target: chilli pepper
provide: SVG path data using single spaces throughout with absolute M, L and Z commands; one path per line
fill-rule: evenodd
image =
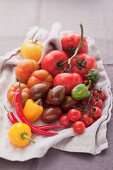
M 8 110 L 4 104 L 4 107 L 7 112 L 7 116 L 11 123 L 13 124 L 18 122 L 17 118 L 14 116 L 13 112 L 8 111 Z
M 8 136 L 10 140 L 10 142 L 14 145 L 18 147 L 24 147 L 28 145 L 30 141 L 31 142 L 35 143 L 31 137 L 32 135 L 30 127 L 26 124 L 21 122 L 20 122 L 13 124 L 10 130 L 9 131 Z
M 19 89 L 15 91 L 14 99 L 14 103 L 16 111 L 18 116 L 22 122 L 28 124 L 28 125 L 31 129 L 31 131 L 40 135 L 47 136 L 52 136 L 57 134 L 57 132 L 47 131 L 44 130 L 54 129 L 54 125 L 52 126 L 53 125 L 49 126 L 36 126 L 31 124 L 25 117 L 23 111 L 21 99 L 21 90 Z M 58 127 L 61 128 L 61 126 Z

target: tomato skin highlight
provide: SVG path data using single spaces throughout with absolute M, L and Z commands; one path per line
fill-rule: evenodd
M 72 32 L 74 33 L 70 33 L 62 37 L 61 41 L 62 45 L 63 52 L 64 51 L 67 55 L 69 57 L 71 57 L 74 53 L 80 41 L 80 35 L 76 33 Z M 81 47 L 79 51 L 79 53 L 87 53 L 88 51 L 88 44 L 86 39 L 84 36 L 83 40 L 83 44 L 85 45 L 81 46 Z
M 70 94 L 73 87 L 75 87 L 77 85 L 82 83 L 83 81 L 82 77 L 78 74 L 76 73 L 61 73 L 59 74 L 54 77 L 54 81 L 53 82 L 54 86 L 61 85 L 65 87 L 66 93 L 66 94 Z
M 80 120 L 81 116 L 81 112 L 79 110 L 75 109 L 70 109 L 68 112 L 68 119 L 72 121 L 72 122 L 76 122 L 76 121 Z
M 56 76 L 57 74 L 62 73 L 64 72 L 64 68 L 65 70 L 68 66 L 66 62 L 65 64 L 62 63 L 68 59 L 67 55 L 63 52 L 58 50 L 54 50 L 52 51 L 51 51 L 44 56 L 41 62 L 41 68 L 48 71 L 52 76 Z
M 86 54 L 80 54 L 75 57 L 77 58 L 73 58 L 71 62 L 72 67 L 72 71 L 73 73 L 77 73 L 80 74 L 84 79 L 88 73 L 88 71 L 92 69 L 96 69 L 97 67 L 96 59 L 95 58 L 90 56 Z M 79 63 L 78 61 L 79 59 Z
M 73 124 L 73 129 L 76 134 L 80 134 L 84 133 L 85 129 L 85 125 L 82 121 L 78 121 Z

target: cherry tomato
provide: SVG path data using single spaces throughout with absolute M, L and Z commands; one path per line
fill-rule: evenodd
M 106 92 L 103 90 L 94 89 L 93 94 L 95 97 L 100 98 L 103 102 L 106 98 Z
M 62 63 L 68 59 L 67 55 L 63 52 L 56 50 L 54 50 L 46 54 L 43 58 L 41 62 L 41 68 L 48 71 L 52 76 L 54 76 L 58 74 L 59 73 L 65 72 L 64 71 L 64 69 L 66 69 L 68 65 L 67 64 L 67 63 L 64 64 Z
M 82 117 L 82 121 L 83 121 L 86 127 L 88 127 L 94 123 L 94 122 L 93 118 L 89 116 L 86 114 L 85 113 Z
M 76 134 L 80 134 L 84 133 L 85 129 L 85 125 L 82 121 L 78 121 L 73 124 L 73 129 Z
M 92 69 L 96 69 L 97 67 L 96 59 L 95 58 L 90 56 L 86 54 L 80 54 L 78 55 L 76 56 L 78 57 L 73 58 L 71 62 L 72 68 L 72 72 L 75 73 L 79 73 L 84 79 L 85 77 L 88 73 L 88 71 Z
M 70 34 L 63 36 L 61 40 L 62 46 L 62 47 L 64 51 L 67 55 L 69 57 L 71 57 L 74 53 L 80 41 L 80 35 L 75 33 L 70 33 Z M 86 38 L 84 36 L 83 40 L 83 44 L 80 49 L 79 52 L 80 53 L 87 53 L 88 51 L 88 46 Z
M 104 105 L 103 101 L 102 100 L 97 98 L 96 100 L 96 98 L 92 98 L 90 102 L 91 105 L 94 106 L 99 107 L 101 109 Z
M 75 109 L 70 109 L 68 112 L 68 119 L 72 121 L 72 122 L 76 122 L 76 121 L 80 120 L 81 116 L 81 112 L 79 110 Z
M 69 127 L 71 123 L 69 119 L 68 118 L 67 114 L 65 114 L 61 116 L 59 120 L 61 125 L 65 127 Z
M 22 45 L 21 49 L 21 53 L 24 58 L 31 59 L 38 61 L 40 60 L 42 53 L 43 49 L 43 45 L 38 41 L 37 42 L 33 42 L 33 40 L 31 39 L 27 39 L 27 41 L 26 39 Z
M 91 109 L 91 113 L 92 117 L 96 120 L 98 119 L 102 116 L 102 112 L 100 108 L 98 107 L 94 107 Z
M 66 93 L 66 94 L 70 94 L 73 87 L 75 87 L 77 85 L 82 83 L 83 82 L 82 78 L 79 74 L 75 73 L 61 73 L 57 75 L 56 75 L 54 79 L 54 83 L 53 81 L 54 86 L 61 85 L 63 85 L 65 87 Z

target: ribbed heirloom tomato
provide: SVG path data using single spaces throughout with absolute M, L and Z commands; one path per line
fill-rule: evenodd
M 71 57 L 74 53 L 80 41 L 80 35 L 76 33 L 72 33 L 68 34 L 62 37 L 61 42 L 62 43 L 62 47 L 64 51 L 67 55 L 69 57 Z M 88 51 L 88 46 L 86 38 L 84 36 L 83 40 L 83 44 L 80 49 L 79 52 L 80 53 L 87 53 Z
M 65 62 L 68 58 L 67 55 L 63 52 L 58 50 L 54 50 L 50 52 L 45 55 L 41 62 L 41 68 L 48 71 L 52 76 L 54 76 L 58 74 L 59 73 L 61 73 L 65 71 L 63 70 L 67 68 L 67 63 L 64 63 L 64 60 Z
M 9 88 L 7 94 L 8 101 L 9 101 L 11 105 L 14 105 L 14 96 L 15 92 L 19 87 L 19 82 L 15 82 L 17 83 L 13 83 Z M 22 104 L 24 105 L 26 101 L 26 100 L 30 98 L 30 90 L 27 85 L 26 85 L 22 83 L 20 83 L 20 88 L 22 91 Z
M 77 85 L 82 83 L 83 82 L 82 78 L 79 74 L 75 73 L 61 73 L 57 75 L 56 75 L 54 79 L 54 86 L 61 85 L 65 87 L 66 93 L 66 94 L 70 94 L 73 87 L 75 87 Z
M 39 65 L 38 64 L 35 60 L 25 59 L 23 60 L 17 65 L 15 69 L 16 75 L 16 76 L 20 82 L 25 83 L 27 83 L 28 79 L 32 73 L 34 71 L 39 69 Z
M 41 69 L 40 70 L 34 71 L 28 80 L 28 84 L 27 82 L 29 88 L 30 88 L 35 85 L 38 84 L 42 83 L 48 85 L 48 86 L 52 86 L 53 81 L 53 77 L 48 73 L 48 71 Z

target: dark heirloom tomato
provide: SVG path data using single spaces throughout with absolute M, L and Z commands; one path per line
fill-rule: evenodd
M 41 68 L 48 71 L 52 76 L 54 76 L 58 74 L 59 73 L 61 73 L 65 71 L 63 70 L 67 68 L 67 63 L 63 64 L 65 63 L 62 63 L 68 59 L 67 55 L 63 52 L 58 50 L 54 50 L 46 54 L 43 58 L 41 62 Z
M 69 57 L 71 57 L 74 53 L 80 41 L 80 35 L 75 33 L 72 33 L 68 34 L 62 37 L 61 41 L 63 50 L 67 55 Z M 87 53 L 88 51 L 88 46 L 86 38 L 84 36 L 83 40 L 83 44 L 80 49 L 79 52 L 80 53 Z
M 62 114 L 62 109 L 61 111 L 60 107 L 49 107 L 45 109 L 41 117 L 41 120 L 46 123 L 51 123 L 59 119 Z
M 47 93 L 49 89 L 49 88 L 50 87 L 45 84 L 41 83 L 41 84 L 34 85 L 30 90 L 32 99 L 35 100 L 41 99 L 45 97 L 46 97 Z
M 65 96 L 65 97 L 62 104 L 61 103 L 61 108 L 65 111 L 67 111 L 73 107 L 76 103 L 75 99 L 74 101 L 73 98 L 70 96 Z
M 87 75 L 89 70 L 94 69 L 98 68 L 97 67 L 96 59 L 93 57 L 89 56 L 86 54 L 80 54 L 78 55 L 74 58 L 73 58 L 71 62 L 72 68 L 72 72 L 75 73 L 79 73 L 84 79 L 86 74 Z
M 82 77 L 77 73 L 61 73 L 57 75 L 56 75 L 54 79 L 54 86 L 61 85 L 65 87 L 66 93 L 66 94 L 70 94 L 73 87 L 74 87 L 79 84 L 83 82 Z
M 60 86 L 57 86 L 49 90 L 47 97 L 47 100 L 50 104 L 55 105 L 59 105 L 63 102 L 65 95 L 65 88 L 63 86 L 59 85 Z

